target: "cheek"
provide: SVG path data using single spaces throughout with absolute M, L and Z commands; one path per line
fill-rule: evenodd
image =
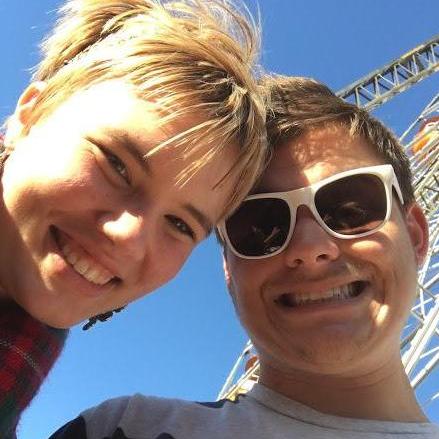
M 180 242 L 176 242 L 174 239 L 156 234 L 158 245 L 151 246 L 152 252 L 147 258 L 144 263 L 144 269 L 140 274 L 138 284 L 142 295 L 152 292 L 165 284 L 174 278 L 179 272 L 191 253 L 191 249 Z
M 368 237 L 353 242 L 345 241 L 344 246 L 343 253 L 367 264 L 372 264 L 380 272 L 395 272 L 402 273 L 407 272 L 412 273 L 416 270 L 414 252 L 408 235 L 403 227 L 390 223 L 380 231 Z
M 50 201 L 51 196 L 55 203 L 62 200 L 63 195 L 69 194 L 69 202 L 74 204 L 79 196 L 82 200 L 81 192 L 92 194 L 96 190 L 107 187 L 100 175 L 93 156 L 89 154 L 57 154 L 51 161 L 42 155 L 36 156 L 32 153 L 29 157 L 23 150 L 20 154 L 14 155 L 7 161 L 2 181 L 5 195 L 11 198 L 19 198 L 20 203 L 24 206 L 30 203 L 40 203 L 40 208 L 44 209 Z M 91 187 L 95 189 L 90 191 Z
M 235 307 L 243 323 L 251 333 L 251 321 L 259 319 L 264 307 L 261 296 L 261 291 L 265 279 L 269 278 L 270 271 L 268 267 L 269 265 L 265 259 L 265 263 L 259 264 L 253 261 L 240 259 L 233 255 L 229 255 L 229 274 L 230 272 L 229 288 L 232 295 Z
M 47 180 L 51 180 L 56 176 L 66 174 L 65 166 L 67 162 L 56 156 L 48 156 L 43 149 L 40 153 L 36 147 L 35 148 L 25 145 L 21 145 L 17 150 L 13 152 L 6 162 L 4 172 L 4 177 L 5 185 L 14 186 L 22 186 L 34 184 L 40 184 Z
M 413 302 L 415 295 L 417 279 L 417 272 L 414 253 L 409 237 L 403 226 L 390 223 L 383 230 L 373 235 L 371 239 L 364 239 L 351 245 L 345 253 L 355 258 L 359 265 L 363 265 L 370 270 L 377 296 L 375 297 L 374 308 L 378 320 L 385 321 L 392 316 L 400 322 L 406 319 Z

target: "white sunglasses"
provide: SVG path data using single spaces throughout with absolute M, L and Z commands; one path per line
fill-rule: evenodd
M 376 232 L 389 220 L 392 208 L 392 186 L 395 190 L 402 205 L 403 196 L 395 174 L 392 165 L 385 164 L 354 169 L 336 174 L 306 187 L 286 192 L 264 193 L 248 196 L 234 213 L 218 226 L 219 234 L 236 256 L 247 259 L 257 259 L 270 257 L 278 254 L 284 250 L 290 241 L 293 234 L 298 207 L 303 205 L 308 207 L 321 227 L 329 234 L 339 239 L 353 239 L 363 237 Z

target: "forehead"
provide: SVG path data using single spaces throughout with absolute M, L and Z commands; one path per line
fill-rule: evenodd
M 367 141 L 360 137 L 351 135 L 348 128 L 340 125 L 331 124 L 322 127 L 310 129 L 299 137 L 281 144 L 275 145 L 272 158 L 257 189 L 257 192 L 285 191 L 307 186 L 337 173 L 361 167 L 379 164 L 383 163 L 378 154 Z

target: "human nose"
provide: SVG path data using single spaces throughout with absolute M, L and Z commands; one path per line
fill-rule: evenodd
M 300 206 L 297 213 L 295 226 L 292 237 L 284 253 L 286 264 L 291 267 L 303 266 L 309 269 L 323 267 L 328 263 L 338 258 L 340 254 L 340 249 L 335 239 L 326 232 L 315 219 L 311 211 L 306 206 Z
M 145 219 L 141 214 L 136 214 L 125 210 L 117 214 L 110 214 L 101 216 L 99 222 L 102 231 L 113 244 L 115 246 L 131 260 L 138 261 L 143 260 L 148 244 L 147 229 Z

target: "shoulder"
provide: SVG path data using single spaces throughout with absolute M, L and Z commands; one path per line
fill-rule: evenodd
M 128 396 L 107 400 L 99 405 L 86 410 L 77 417 L 63 426 L 52 435 L 49 439 L 82 439 L 110 437 L 117 427 L 125 412 L 130 399 Z
M 180 435 L 190 434 L 194 427 L 205 431 L 211 426 L 216 425 L 230 417 L 230 408 L 237 407 L 238 403 L 224 400 L 213 402 L 198 402 L 136 394 L 129 397 L 122 397 L 108 400 L 97 406 L 85 411 L 76 419 L 67 424 L 51 437 L 51 439 L 91 439 L 137 437 L 160 437 L 161 433 L 171 431 Z
M 212 402 L 201 402 L 151 396 L 145 396 L 140 394 L 136 394 L 128 398 L 108 401 L 99 407 L 93 412 L 93 416 L 102 419 L 102 412 L 107 411 L 114 420 L 115 412 L 123 409 L 123 413 L 120 418 L 120 425 L 136 425 L 140 430 L 144 431 L 148 429 L 150 425 L 169 424 L 184 422 L 190 422 L 200 424 L 208 420 L 211 421 L 225 412 L 232 406 L 236 406 L 237 403 L 224 400 Z

